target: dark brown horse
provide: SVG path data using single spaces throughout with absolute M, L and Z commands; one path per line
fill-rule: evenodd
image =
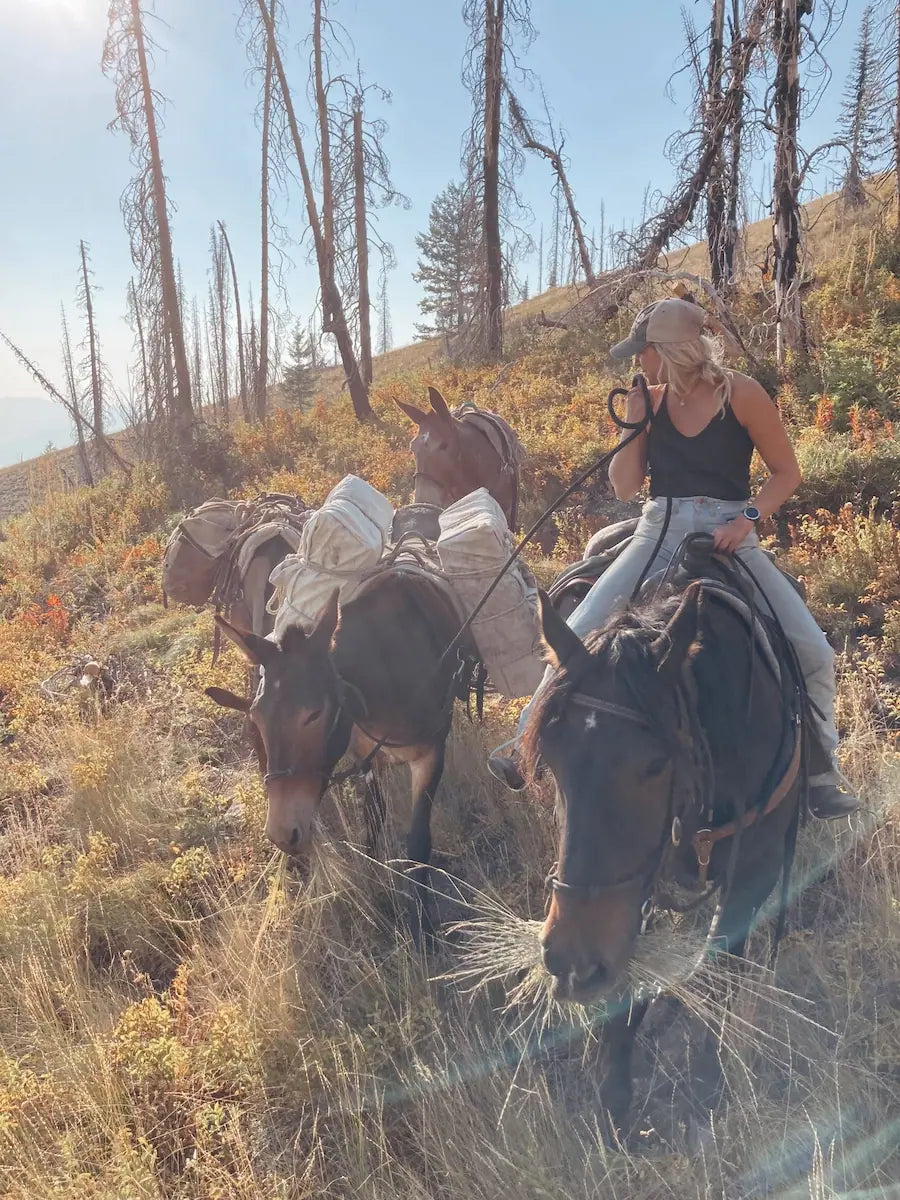
M 431 845 L 430 814 L 443 769 L 445 744 L 451 724 L 458 654 L 443 655 L 461 627 L 458 609 L 446 585 L 431 575 L 391 568 L 371 578 L 339 612 L 336 590 L 309 635 L 299 628 L 288 628 L 277 643 L 247 633 L 218 618 L 221 627 L 254 665 L 263 669 L 263 681 L 252 703 L 223 689 L 211 688 L 207 693 L 220 704 L 248 713 L 268 799 L 266 833 L 271 841 L 291 856 L 307 850 L 320 803 L 340 759 L 348 750 L 359 763 L 384 738 L 387 742 L 378 755 L 379 760 L 410 765 L 413 806 L 406 856 L 420 866 L 411 872 L 416 888 L 414 933 L 431 930 L 433 907 L 427 885 Z M 383 813 L 384 804 L 374 770 L 367 771 L 368 812 Z M 471 642 L 459 648 L 473 656 Z
M 559 998 L 583 1003 L 608 997 L 611 1017 L 605 1035 L 604 1106 L 617 1128 L 622 1126 L 631 1099 L 631 1058 L 635 1032 L 647 1005 L 629 1006 L 626 977 L 645 918 L 668 891 L 701 893 L 706 883 L 721 888 L 709 944 L 741 956 L 750 925 L 790 859 L 799 816 L 799 739 L 791 675 L 785 667 L 780 680 L 734 608 L 693 582 L 682 594 L 616 615 L 584 645 L 542 596 L 544 638 L 559 671 L 538 704 L 524 736 L 528 765 L 546 764 L 556 781 L 560 818 L 557 865 L 548 880 L 550 903 L 541 936 L 544 962 Z
M 515 530 L 518 523 L 519 469 L 524 458 L 524 450 L 512 429 L 494 413 L 463 405 L 452 414 L 438 389 L 428 387 L 431 412 L 426 412 L 399 401 L 398 406 L 418 427 L 418 432 L 410 444 L 416 463 L 414 502 L 421 504 L 434 504 L 443 509 L 481 486 L 487 488 L 503 510 L 510 528 Z

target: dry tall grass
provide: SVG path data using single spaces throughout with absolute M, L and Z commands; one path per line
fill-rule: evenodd
M 262 794 L 253 768 L 239 757 L 236 719 L 216 713 L 198 693 L 210 674 L 208 653 L 168 629 L 169 618 L 149 608 L 141 644 L 155 646 L 141 703 L 114 703 L 104 715 L 62 705 L 26 735 L 18 752 L 44 764 L 45 784 L 5 806 L 0 855 L 0 1190 L 8 1197 L 399 1197 L 650 1197 L 895 1195 L 900 1161 L 895 1087 L 900 1059 L 897 809 L 892 764 L 875 762 L 853 676 L 843 690 L 865 750 L 851 760 L 879 811 L 853 835 L 817 828 L 805 837 L 798 878 L 802 882 L 776 978 L 756 969 L 739 986 L 702 972 L 690 983 L 679 976 L 697 941 L 661 932 L 651 971 L 666 973 L 687 1008 L 650 1018 L 640 1044 L 637 1093 L 642 1132 L 628 1149 L 608 1150 L 599 1136 L 597 1059 L 602 1016 L 535 1006 L 524 983 L 535 953 L 534 924 L 542 909 L 541 873 L 553 854 L 549 799 L 501 795 L 481 768 L 485 736 L 460 720 L 436 819 L 437 887 L 450 933 L 444 951 L 429 961 L 417 956 L 405 933 L 401 867 L 371 862 L 358 846 L 362 822 L 349 791 L 329 807 L 315 860 L 303 875 L 288 871 L 262 840 Z M 707 1028 L 719 1039 L 730 1085 L 725 1108 L 713 1121 L 685 1130 L 685 1079 Z M 403 787 L 392 786 L 391 841 L 396 846 L 404 823 Z M 233 679 L 237 664 L 227 655 L 216 676 Z M 723 985 L 735 993 L 730 1012 L 720 1006 Z

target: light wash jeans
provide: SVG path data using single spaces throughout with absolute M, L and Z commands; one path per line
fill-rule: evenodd
M 798 656 L 810 698 L 824 716 L 822 720 L 814 716 L 824 748 L 832 756 L 838 742 L 834 716 L 835 692 L 834 653 L 801 597 L 760 547 L 756 532 L 750 533 L 736 552 L 754 574 L 766 594 Z M 601 627 L 616 610 L 627 603 L 657 543 L 665 519 L 666 499 L 648 499 L 631 543 L 607 569 L 566 622 L 582 638 Z M 746 501 L 725 501 L 704 497 L 673 498 L 669 528 L 648 575 L 666 567 L 687 533 L 709 532 L 741 514 Z M 522 714 L 514 741 L 505 745 L 514 746 L 522 732 L 534 700 L 554 672 L 549 666 L 541 684 Z M 842 781 L 837 768 L 809 780 L 813 785 Z M 762 612 L 769 611 L 761 598 L 757 596 Z

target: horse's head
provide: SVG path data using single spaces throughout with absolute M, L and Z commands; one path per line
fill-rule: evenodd
M 435 388 L 429 387 L 430 413 L 398 400 L 398 406 L 418 427 L 418 432 L 411 442 L 411 449 L 416 463 L 415 502 L 436 504 L 445 507 L 471 490 L 464 461 L 460 423 L 454 419 L 443 397 Z
M 261 668 L 261 683 L 252 702 L 217 687 L 206 691 L 219 704 L 248 713 L 251 734 L 265 782 L 268 805 L 266 832 L 270 840 L 288 854 L 299 854 L 308 847 L 314 821 L 334 768 L 347 748 L 354 720 L 352 709 L 353 698 L 337 675 L 331 655 L 332 640 L 338 623 L 338 593 L 336 589 L 308 635 L 299 627 L 288 628 L 277 643 L 243 631 L 217 616 L 219 627 L 237 645 L 252 664 Z
M 697 643 L 698 590 L 690 587 L 680 601 L 669 601 L 651 618 L 628 613 L 618 616 L 585 647 L 542 595 L 543 637 L 558 675 L 538 703 L 525 735 L 525 755 L 533 769 L 539 759 L 549 767 L 557 786 L 559 826 L 558 860 L 549 881 L 550 902 L 541 937 L 545 967 L 554 976 L 556 996 L 582 1003 L 617 989 L 631 957 L 641 926 L 643 905 L 648 902 L 677 813 L 676 778 L 681 743 L 679 690 L 685 667 Z

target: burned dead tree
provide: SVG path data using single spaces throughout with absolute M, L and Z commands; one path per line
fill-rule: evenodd
M 250 418 L 250 410 L 245 349 L 239 288 L 235 263 L 231 247 L 223 221 L 219 220 L 218 225 L 222 242 L 229 264 L 235 310 L 235 318 L 237 345 L 241 411 L 245 420 L 249 422 Z
M 85 434 L 85 424 L 82 411 L 83 394 L 78 382 L 72 352 L 67 320 L 64 309 L 61 304 L 61 319 L 62 337 L 61 346 L 66 384 L 66 390 L 70 406 L 70 413 L 75 431 L 78 459 L 83 482 L 90 487 L 94 486 L 93 472 Z
M 718 119 L 712 123 L 703 122 L 697 133 L 699 139 L 695 153 L 683 161 L 680 181 L 657 215 L 641 225 L 618 269 L 618 275 L 599 302 L 603 316 L 608 317 L 615 313 L 630 293 L 633 279 L 637 274 L 655 269 L 663 252 L 674 238 L 693 220 L 697 209 L 706 192 L 712 174 L 721 156 L 728 130 L 739 123 L 745 96 L 745 89 L 755 54 L 762 44 L 772 0 L 753 0 L 739 35 L 732 38 L 729 74 L 718 105 Z
M 574 241 L 584 278 L 592 288 L 597 284 L 590 251 L 584 233 L 581 219 L 576 207 L 573 193 L 566 172 L 562 156 L 562 140 L 557 147 L 553 127 L 548 115 L 547 123 L 551 137 L 550 145 L 539 140 L 521 105 L 515 96 L 509 91 L 508 100 L 511 121 L 525 148 L 537 153 L 547 159 L 550 164 L 566 202 Z
M 212 263 L 209 293 L 209 310 L 214 336 L 215 362 L 215 377 L 217 384 L 219 404 L 223 423 L 227 426 L 229 418 L 229 387 L 228 332 L 227 324 L 229 301 L 224 236 L 211 226 L 210 233 L 210 248 Z
M 86 365 L 90 381 L 91 408 L 97 458 L 102 474 L 106 455 L 106 440 L 104 425 L 103 369 L 100 357 L 99 343 L 94 316 L 93 301 L 86 244 L 82 238 L 79 245 L 80 265 L 78 300 L 84 312 L 86 331 L 85 337 L 87 357 Z M 79 433 L 84 422 L 78 421 Z
M 92 422 L 80 408 L 78 402 L 74 403 L 53 384 L 36 363 L 32 360 L 4 333 L 0 330 L 0 338 L 7 346 L 21 366 L 25 369 L 48 396 L 58 402 L 70 416 L 76 426 L 79 419 L 83 426 L 92 437 L 97 438 L 97 431 Z M 132 468 L 131 464 L 124 459 L 110 442 L 106 445 L 109 455 L 124 472 L 130 475 Z
M 802 348 L 806 343 L 799 286 L 800 282 L 799 268 L 801 237 L 800 225 L 798 135 L 800 108 L 799 62 L 801 34 L 800 10 L 809 0 L 775 0 L 773 23 L 773 41 L 776 63 L 772 105 L 776 139 L 773 180 L 773 276 L 776 316 L 776 352 L 779 368 L 784 368 L 787 350 Z
M 334 337 L 341 359 L 355 415 L 362 421 L 374 418 L 365 384 L 360 371 L 341 295 L 337 285 L 334 263 L 334 213 L 331 174 L 331 133 L 328 118 L 322 35 L 322 0 L 315 0 L 313 73 L 320 141 L 319 150 L 322 202 L 320 213 L 310 166 L 277 41 L 275 26 L 266 0 L 257 0 L 270 44 L 273 65 L 278 83 L 278 96 L 286 118 L 300 173 L 319 277 L 323 315 L 322 329 Z
M 114 77 L 117 115 L 109 127 L 124 131 L 131 142 L 131 160 L 138 173 L 122 196 L 122 209 L 130 239 L 132 258 L 138 273 L 138 294 L 145 313 L 158 305 L 160 314 L 156 355 L 167 360 L 161 373 L 166 377 L 168 415 L 186 430 L 192 423 L 191 384 L 174 262 L 165 179 L 159 145 L 157 106 L 159 98 L 150 82 L 150 64 L 154 43 L 145 26 L 153 8 L 143 8 L 139 0 L 110 0 L 109 25 L 102 58 L 103 71 Z
M 482 263 L 481 355 L 490 361 L 497 361 L 503 353 L 504 253 L 501 227 L 505 211 L 515 200 L 514 176 L 521 163 L 521 148 L 503 118 L 503 99 L 515 63 L 514 42 L 528 46 L 534 36 L 528 0 L 466 0 L 462 16 L 470 31 L 463 68 L 463 81 L 472 94 L 475 104 L 472 122 L 463 157 L 464 175 L 477 186 L 481 209 Z
M 363 133 L 363 99 L 360 93 L 354 100 L 353 113 L 353 159 L 355 232 L 358 284 L 358 316 L 360 359 L 363 381 L 367 387 L 371 385 L 373 376 L 371 327 L 371 305 L 369 285 L 369 261 L 366 201 L 365 152 Z
M 728 237 L 726 212 L 727 208 L 726 155 L 725 138 L 713 160 L 706 195 L 706 231 L 712 283 L 720 289 L 725 281 L 730 281 Z M 713 0 L 712 20 L 710 25 L 704 120 L 714 126 L 720 124 L 723 93 L 725 0 Z

